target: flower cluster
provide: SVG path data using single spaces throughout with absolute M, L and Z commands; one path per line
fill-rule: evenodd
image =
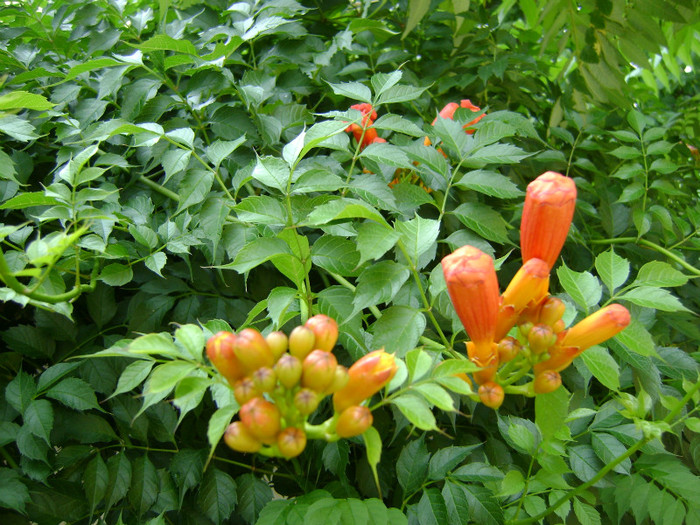
M 288 336 L 280 331 L 272 332 L 265 337 L 255 329 L 247 328 L 236 334 L 229 332 L 219 332 L 209 339 L 206 346 L 207 355 L 218 371 L 229 383 L 240 406 L 239 420 L 230 424 L 223 438 L 229 447 L 240 452 L 258 452 L 265 455 L 291 458 L 303 453 L 308 438 L 318 438 L 330 441 L 362 434 L 372 425 L 373 419 L 370 410 L 362 404 L 391 380 L 398 369 L 393 356 L 379 349 L 363 357 L 347 369 L 338 363 L 332 352 L 338 337 L 337 323 L 327 316 L 320 314 L 310 318 L 304 325 L 295 327 Z M 327 395 L 333 395 L 334 415 L 320 425 L 309 425 L 308 419 Z
M 360 144 L 360 149 L 363 149 L 370 144 L 386 142 L 386 140 L 378 136 L 377 130 L 372 126 L 378 115 L 370 103 L 361 103 L 350 106 L 351 108 L 359 111 L 363 114 L 361 124 L 351 123 L 345 130 L 352 133 L 357 143 Z
M 565 309 L 564 302 L 548 294 L 550 272 L 566 239 L 575 209 L 576 188 L 572 179 L 553 172 L 545 172 L 528 186 L 521 224 L 521 246 L 523 265 L 501 295 L 492 258 L 473 246 L 464 246 L 442 259 L 442 265 L 448 291 L 456 311 L 471 340 L 467 345 L 468 358 L 482 369 L 474 374 L 482 403 L 496 409 L 503 401 L 505 387 L 534 369 L 534 378 L 527 386 L 527 394 L 547 393 L 556 390 L 561 384 L 559 373 L 587 348 L 609 339 L 625 328 L 630 322 L 629 312 L 621 305 L 613 304 L 601 309 L 569 329 L 565 328 L 562 318 Z M 516 337 L 506 335 L 517 325 Z

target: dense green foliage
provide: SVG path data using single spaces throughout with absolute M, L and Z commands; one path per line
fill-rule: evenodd
M 342 1 L 93 0 L 11 0 L 0 7 L 0 311 L 5 349 L 0 355 L 0 523 L 118 523 L 341 523 L 498 524 L 531 518 L 548 523 L 700 523 L 700 430 L 698 380 L 700 241 L 700 9 L 694 0 Z M 502 287 L 519 267 L 518 231 L 524 188 L 547 169 L 571 175 L 578 185 L 578 211 L 550 288 L 567 303 L 569 323 L 615 300 L 631 309 L 632 326 L 604 345 L 589 349 L 563 375 L 563 388 L 535 399 L 511 395 L 497 412 L 471 401 L 437 362 L 464 352 L 465 336 L 449 300 L 438 261 L 456 247 L 471 243 L 497 258 Z M 376 432 L 333 443 L 314 441 L 296 461 L 285 461 L 235 453 L 218 441 L 238 408 L 228 387 L 212 378 L 202 351 L 207 337 L 223 328 L 287 329 L 319 311 L 337 319 L 341 332 L 338 361 L 347 364 L 379 346 L 399 356 L 402 368 L 374 413 Z M 387 142 L 360 149 L 344 128 L 362 117 L 350 105 L 371 102 L 379 115 L 374 125 Z M 467 97 L 487 113 L 469 136 L 451 119 L 430 124 L 444 104 Z M 447 156 L 422 142 L 427 135 Z M 431 191 L 414 184 L 414 172 Z

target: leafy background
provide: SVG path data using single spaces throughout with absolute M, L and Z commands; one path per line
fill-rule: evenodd
M 698 351 L 700 187 L 700 96 L 696 71 L 700 64 L 700 10 L 693 0 L 360 1 L 118 1 L 6 1 L 0 11 L 0 187 L 3 350 L 0 360 L 0 519 L 4 523 L 330 523 L 501 523 L 540 517 L 553 502 L 565 498 L 546 523 L 700 523 L 700 420 L 697 416 Z M 548 169 L 574 176 L 579 190 L 576 217 L 551 289 L 569 304 L 569 322 L 615 300 L 631 308 L 634 325 L 603 347 L 590 348 L 564 376 L 564 388 L 535 400 L 510 396 L 498 413 L 469 401 L 434 365 L 453 349 L 462 353 L 465 337 L 447 297 L 438 260 L 459 245 L 474 244 L 499 259 L 501 287 L 520 265 L 517 242 L 522 199 L 527 182 Z M 335 317 L 341 325 L 339 359 L 346 364 L 380 345 L 403 359 L 393 393 L 374 411 L 381 462 L 360 438 L 328 444 L 313 442 L 296 463 L 235 454 L 217 442 L 237 408 L 228 388 L 208 378 L 202 350 L 206 337 L 224 327 L 288 328 L 318 311 Z M 372 102 L 380 116 L 374 125 L 388 142 L 359 150 L 343 129 L 360 114 L 347 108 L 358 102 Z M 468 98 L 487 112 L 471 137 L 454 121 L 430 122 L 447 102 Z M 630 450 L 630 456 L 597 479 L 602 467 Z M 422 143 L 425 135 L 441 143 L 447 158 Z M 410 182 L 414 171 L 430 191 Z M 398 169 L 403 182 L 388 188 Z

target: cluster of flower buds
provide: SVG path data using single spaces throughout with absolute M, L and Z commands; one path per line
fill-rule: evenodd
M 360 111 L 363 116 L 360 124 L 354 123 L 350 124 L 345 130 L 352 133 L 357 143 L 360 144 L 360 149 L 363 149 L 370 144 L 375 143 L 382 143 L 387 141 L 383 138 L 379 137 L 376 128 L 373 127 L 374 119 L 375 121 L 378 115 L 370 103 L 361 103 L 350 106 L 351 108 Z
M 493 259 L 475 247 L 465 245 L 443 259 L 442 264 L 448 290 L 455 309 L 471 340 L 467 345 L 468 358 L 482 369 L 474 374 L 481 402 L 490 407 L 498 408 L 504 400 L 503 382 L 508 385 L 532 369 L 535 375 L 526 392 L 534 394 L 552 392 L 562 384 L 559 373 L 587 348 L 613 337 L 630 323 L 630 315 L 626 308 L 618 304 L 608 305 L 567 330 L 562 319 L 565 309 L 564 302 L 548 294 L 550 272 L 566 239 L 574 213 L 577 190 L 572 179 L 553 172 L 546 172 L 528 185 L 521 225 L 521 246 L 523 264 L 504 292 L 500 294 Z M 517 337 L 506 335 L 517 325 Z
M 320 314 L 312 317 L 303 325 L 295 327 L 288 336 L 282 331 L 271 332 L 265 337 L 255 329 L 245 328 L 237 334 L 222 331 L 211 337 L 206 346 L 207 355 L 218 371 L 229 383 L 240 406 L 239 420 L 230 424 L 223 438 L 229 447 L 240 452 L 258 452 L 268 456 L 295 457 L 303 452 L 308 438 L 319 438 L 331 441 L 363 434 L 373 423 L 371 411 L 362 404 L 391 380 L 397 369 L 393 356 L 380 350 L 367 354 L 348 369 L 338 363 L 332 351 L 338 338 L 338 325 L 331 317 Z M 311 425 L 307 420 L 325 397 L 333 394 L 334 415 L 321 425 Z

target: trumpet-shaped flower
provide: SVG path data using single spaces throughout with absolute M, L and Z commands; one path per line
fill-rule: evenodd
M 499 310 L 499 293 L 497 277 L 492 258 L 477 248 L 466 245 L 442 259 L 443 272 L 451 300 L 462 323 L 473 344 L 473 350 L 469 357 L 479 366 L 491 365 L 494 354 L 493 344 Z
M 479 107 L 471 103 L 470 99 L 462 99 L 459 104 L 452 102 L 448 103 L 439 113 L 439 118 L 443 118 L 452 120 L 454 119 L 454 115 L 457 109 L 462 108 L 468 109 L 476 114 L 482 110 Z M 481 114 L 463 126 L 467 134 L 472 134 L 476 131 L 473 129 L 468 129 L 482 119 L 486 115 Z M 433 127 L 436 124 L 438 117 L 436 117 L 432 123 Z
M 517 321 L 520 314 L 531 302 L 538 302 L 546 295 L 549 282 L 549 266 L 542 260 L 535 257 L 525 262 L 513 278 L 503 294 L 500 307 L 498 322 L 495 334 L 495 340 L 499 341 L 504 337 Z
M 579 355 L 586 349 L 605 341 L 625 329 L 630 323 L 630 313 L 624 306 L 617 304 L 612 304 L 601 309 L 587 317 L 569 329 L 559 334 L 557 343 L 549 352 L 550 358 L 535 365 L 534 369 L 536 374 L 544 370 L 560 371 L 567 367 L 575 357 Z
M 528 185 L 522 217 L 521 226 L 521 247 L 523 260 L 527 261 L 533 258 L 539 258 L 546 262 L 550 269 L 554 264 L 566 239 L 574 213 L 576 198 L 576 188 L 573 180 L 555 172 L 545 172 Z
M 361 403 L 376 393 L 392 379 L 398 369 L 393 354 L 389 354 L 381 350 L 376 350 L 362 357 L 348 369 L 348 380 L 345 386 L 336 392 L 333 396 L 333 403 L 336 412 L 342 412 L 347 408 Z

